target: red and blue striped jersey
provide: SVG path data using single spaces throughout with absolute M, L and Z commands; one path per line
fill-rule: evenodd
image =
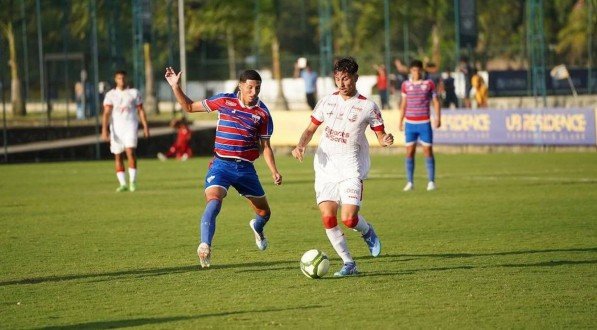
M 430 80 L 421 80 L 416 82 L 410 81 L 404 81 L 401 88 L 402 92 L 402 97 L 406 98 L 405 118 L 407 122 L 416 123 L 429 122 L 430 118 L 430 103 L 433 98 L 437 96 L 436 93 L 435 84 Z
M 201 102 L 208 112 L 215 111 L 219 111 L 218 121 L 216 129 L 214 152 L 217 156 L 229 158 L 234 158 L 252 162 L 259 157 L 259 139 L 269 139 L 273 132 L 273 122 L 269 111 L 263 102 L 259 100 L 255 106 L 248 106 L 244 105 L 237 94 L 231 93 L 221 93 Z

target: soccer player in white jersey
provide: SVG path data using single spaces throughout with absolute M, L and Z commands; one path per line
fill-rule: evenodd
M 342 269 L 333 275 L 338 276 L 358 275 L 356 264 L 347 246 L 346 239 L 337 222 L 337 210 L 341 207 L 341 218 L 344 225 L 360 233 L 368 247 L 372 256 L 377 257 L 381 252 L 381 243 L 372 226 L 359 213 L 363 190 L 363 181 L 367 176 L 370 166 L 369 147 L 365 134 L 368 125 L 375 133 L 381 146 L 393 145 L 393 136 L 385 132 L 381 112 L 376 104 L 358 93 L 356 88 L 358 65 L 353 57 L 346 57 L 337 60 L 334 66 L 334 78 L 338 91 L 321 99 L 313 111 L 310 122 L 292 153 L 295 158 L 302 162 L 305 149 L 317 129 L 322 125 L 324 130 L 314 159 L 316 200 L 320 209 L 323 223 L 328 237 L 333 247 L 344 262 Z
M 143 128 L 144 136 L 149 138 L 149 130 L 145 113 L 139 91 L 133 88 L 128 88 L 126 81 L 126 71 L 116 71 L 114 77 L 116 87 L 106 93 L 103 104 L 104 109 L 101 136 L 104 141 L 110 141 L 110 149 L 115 157 L 115 164 L 116 174 L 119 184 L 116 192 L 130 191 L 132 192 L 136 190 L 136 182 L 137 162 L 135 152 L 137 145 L 137 139 L 138 123 L 140 119 Z M 125 153 L 128 160 L 129 180 L 129 185 L 127 186 L 125 171 L 123 160 L 123 153 Z

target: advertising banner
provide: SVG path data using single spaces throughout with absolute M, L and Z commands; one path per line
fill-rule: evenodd
M 595 110 L 587 108 L 551 108 L 551 109 L 475 110 L 442 110 L 442 128 L 434 130 L 434 143 L 439 144 L 507 145 L 597 145 L 595 114 Z

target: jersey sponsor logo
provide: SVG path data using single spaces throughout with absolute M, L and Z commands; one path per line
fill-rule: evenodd
M 331 109 L 330 111 L 325 114 L 329 117 L 331 117 L 333 113 L 333 112 Z
M 226 100 L 225 103 L 227 106 L 236 106 L 236 103 L 232 101 Z
M 336 142 L 347 144 L 348 140 L 350 136 L 350 133 L 342 131 L 337 131 L 332 129 L 328 126 L 326 126 L 325 131 L 325 137 L 330 140 Z
M 209 183 L 215 179 L 215 176 L 212 176 L 208 177 L 206 181 Z
M 251 116 L 254 123 L 255 123 L 259 122 L 260 118 L 258 115 L 252 114 Z

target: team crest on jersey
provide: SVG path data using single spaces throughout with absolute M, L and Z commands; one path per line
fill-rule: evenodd
M 236 106 L 236 103 L 232 101 L 226 100 L 225 103 L 227 106 Z
M 428 89 L 428 85 L 426 84 L 422 84 L 421 87 L 423 90 L 427 90 Z
M 251 116 L 254 123 L 257 123 L 260 119 L 261 118 L 257 115 L 253 114 Z
M 358 117 L 358 113 L 356 112 L 351 112 L 349 115 L 348 119 L 350 122 L 354 122 L 356 121 Z

